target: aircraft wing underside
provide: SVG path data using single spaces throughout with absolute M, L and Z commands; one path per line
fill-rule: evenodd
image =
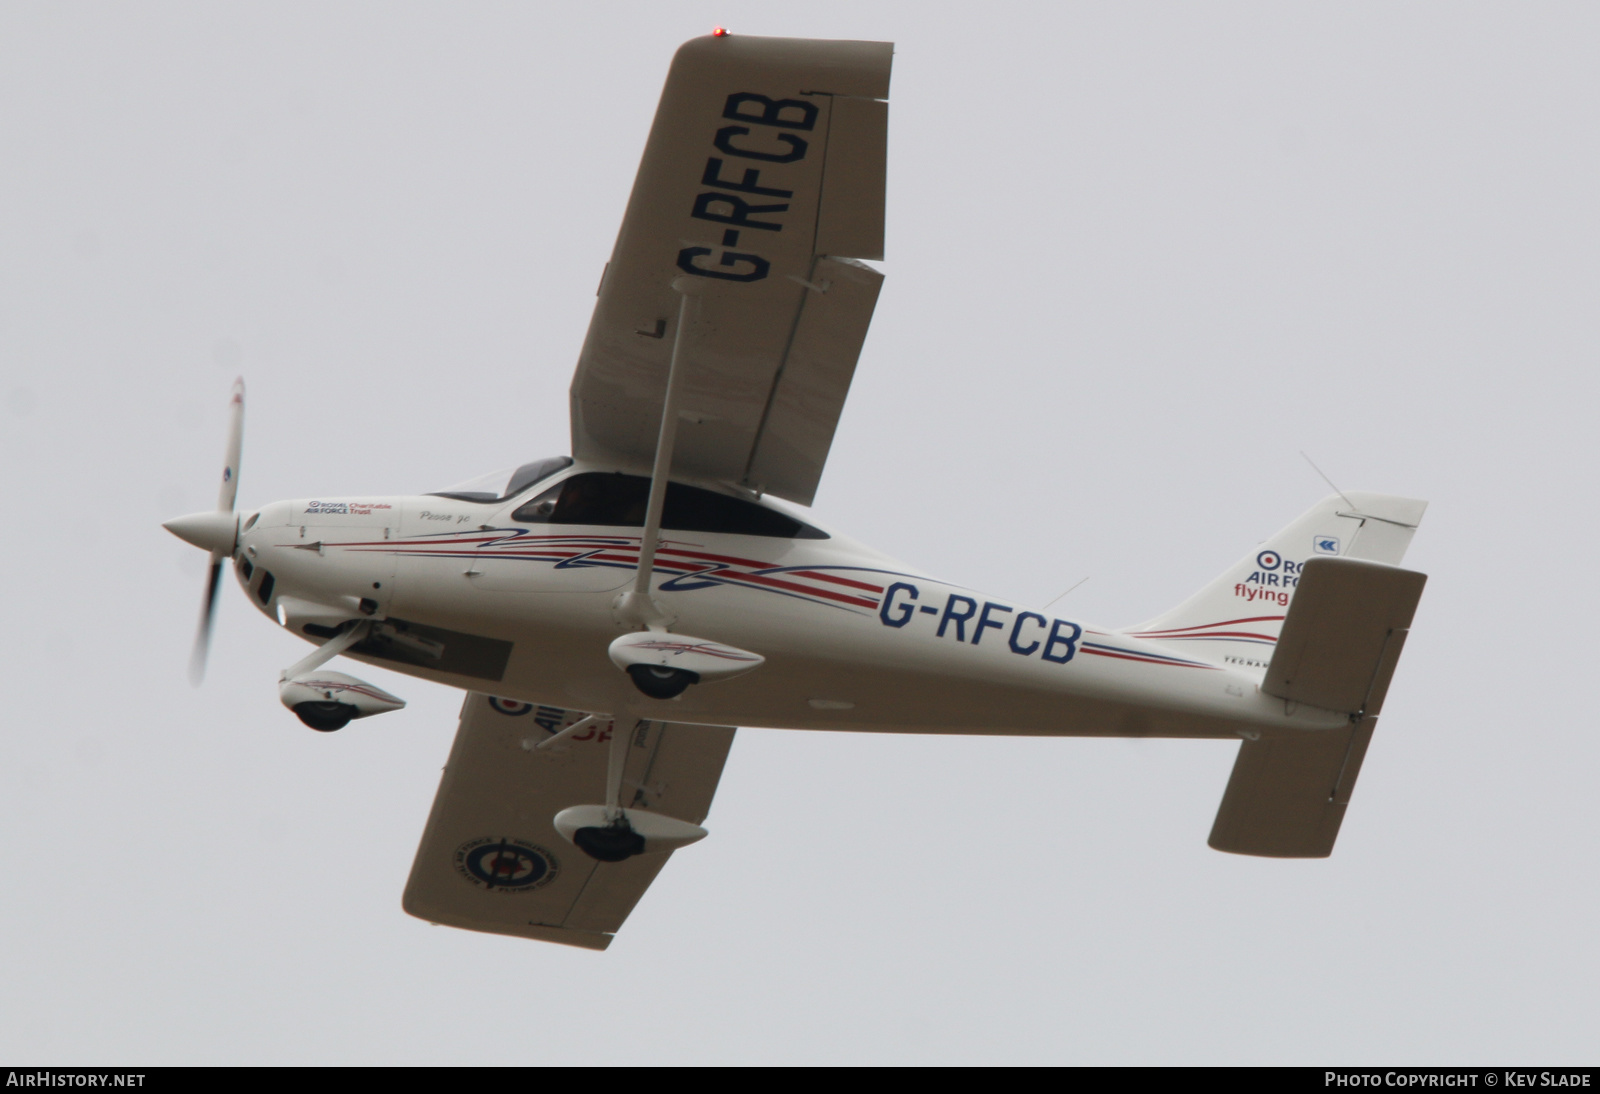
M 619 863 L 600 863 L 583 854 L 556 832 L 551 818 L 564 807 L 603 800 L 611 728 L 602 723 L 541 751 L 532 746 L 582 718 L 582 713 L 469 693 L 463 706 L 459 728 L 405 891 L 404 910 L 419 918 L 458 927 L 604 949 L 670 855 L 647 853 Z M 731 728 L 646 721 L 619 722 L 614 729 L 631 735 L 624 775 L 622 804 L 655 810 L 698 823 L 707 815 L 735 731 Z
M 677 433 L 673 474 L 735 484 L 811 505 L 876 301 L 883 275 L 855 259 L 882 257 L 890 43 L 733 37 L 693 39 L 678 51 L 668 76 L 614 250 L 605 273 L 571 390 L 573 454 L 580 459 L 645 470 L 651 468 L 683 293 L 691 296 L 680 360 L 682 426 Z

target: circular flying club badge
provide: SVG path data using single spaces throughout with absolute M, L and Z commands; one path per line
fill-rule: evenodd
M 546 885 L 558 876 L 559 868 L 556 858 L 543 847 L 520 839 L 483 837 L 462 845 L 455 853 L 455 868 L 466 880 L 481 888 L 506 892 L 530 891 Z

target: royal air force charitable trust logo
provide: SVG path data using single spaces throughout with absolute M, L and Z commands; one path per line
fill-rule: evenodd
M 1255 556 L 1253 569 L 1233 587 L 1234 596 L 1251 603 L 1261 601 L 1286 608 L 1292 595 L 1292 589 L 1297 585 L 1304 562 L 1287 559 L 1275 550 L 1264 549 Z
M 531 891 L 549 884 L 560 874 L 558 860 L 546 849 L 534 843 L 514 838 L 483 837 L 464 844 L 455 852 L 455 867 L 462 877 L 479 888 L 510 893 Z

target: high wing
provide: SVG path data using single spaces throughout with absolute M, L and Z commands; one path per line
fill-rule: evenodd
M 740 486 L 811 505 L 875 304 L 883 275 L 855 259 L 882 259 L 888 92 L 892 44 L 712 35 L 681 46 L 671 66 L 571 388 L 573 451 L 577 458 L 648 470 L 652 465 L 679 307 L 679 287 L 695 297 L 698 316 L 685 327 L 686 367 L 672 474 Z
M 469 693 L 463 706 L 460 724 L 403 897 L 404 910 L 422 919 L 463 928 L 604 949 L 670 855 L 644 854 L 619 863 L 599 863 L 576 849 L 555 830 L 552 819 L 564 807 L 603 799 L 611 730 L 603 723 L 542 751 L 532 746 L 584 717 L 581 713 Z M 698 823 L 706 816 L 735 732 L 733 728 L 639 721 L 615 727 L 631 735 L 624 775 L 623 805 L 652 809 Z

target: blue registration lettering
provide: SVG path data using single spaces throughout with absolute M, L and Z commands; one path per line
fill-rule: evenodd
M 1041 656 L 1045 660 L 1057 663 L 1065 663 L 1071 660 L 1076 652 L 1076 643 L 1082 632 L 1081 626 L 1060 619 L 1054 621 Z M 1070 634 L 1062 634 L 1063 628 L 1070 629 Z
M 733 281 L 750 282 L 766 278 L 770 271 L 770 265 L 766 259 L 752 254 L 724 252 L 717 265 L 728 269 L 722 270 L 702 266 L 696 261 L 699 257 L 712 255 L 712 249 L 705 247 L 690 247 L 679 251 L 677 263 L 678 269 L 693 275 Z
M 716 148 L 728 155 L 743 158 L 776 163 L 786 163 L 795 162 L 804 158 L 808 149 L 807 141 L 787 133 L 774 134 L 776 140 L 789 145 L 790 149 L 787 153 L 766 152 L 754 149 L 737 147 L 731 142 L 734 137 L 750 135 L 751 131 L 747 126 L 728 126 L 718 130 L 713 143 Z
M 974 599 L 953 593 L 948 600 L 937 633 L 937 637 L 944 637 L 948 625 L 954 621 L 957 641 L 965 641 L 964 624 L 977 613 L 977 603 Z M 966 610 L 962 613 L 956 613 L 956 602 L 964 603 Z
M 1048 621 L 1041 615 L 1031 612 L 1024 612 L 1017 616 L 1009 640 L 1009 645 L 1012 652 L 1028 657 L 1040 648 L 1040 642 L 1036 640 L 1025 646 L 1019 643 L 1020 632 L 1025 621 L 1034 620 L 1040 628 L 1045 627 Z
M 818 117 L 818 108 L 814 103 L 795 99 L 774 100 L 766 96 L 750 92 L 739 92 L 728 95 L 722 117 L 730 120 L 745 121 L 759 125 L 806 130 L 812 130 Z M 746 108 L 752 105 L 759 107 L 753 111 Z
M 917 587 L 908 583 L 898 582 L 893 584 L 887 589 L 879 611 L 881 621 L 885 625 L 897 628 L 905 626 L 913 613 L 912 605 L 905 602 L 895 603 L 896 593 L 906 592 L 906 600 L 917 600 L 919 595 Z M 891 612 L 897 610 L 899 614 L 891 618 Z
M 735 195 L 712 192 L 703 192 L 696 198 L 691 216 L 699 219 L 751 228 L 781 232 L 783 226 L 779 223 L 752 219 L 752 214 L 762 214 L 782 212 L 789 209 L 788 203 L 753 204 Z
M 994 621 L 989 618 L 991 611 L 1012 612 L 1013 608 L 992 602 L 985 602 L 974 630 L 972 641 L 973 646 L 979 644 L 984 629 L 989 628 L 1004 630 L 1004 623 Z
M 758 168 L 745 168 L 741 182 L 722 178 L 721 171 L 724 161 L 712 156 L 708 161 L 702 177 L 702 184 L 722 189 L 787 198 L 793 196 L 793 190 L 764 186 L 760 185 Z

